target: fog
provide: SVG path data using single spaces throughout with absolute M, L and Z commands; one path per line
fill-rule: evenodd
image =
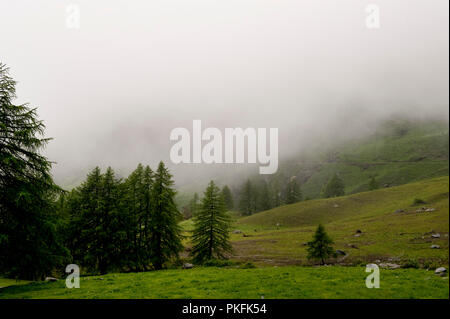
M 97 165 L 114 167 L 122 174 L 127 174 L 140 162 L 154 167 L 160 160 L 167 162 L 175 175 L 178 186 L 215 174 L 234 175 L 248 167 L 240 165 L 171 164 L 169 158 L 171 129 L 178 127 L 192 128 L 192 121 L 199 118 L 205 127 L 279 128 L 279 153 L 281 157 L 291 155 L 319 141 L 346 138 L 363 134 L 374 127 L 378 122 L 397 114 L 418 118 L 448 118 L 448 0 L 329 1 L 239 0 L 66 1 L 62 0 L 46 1 L 0 0 L 0 60 L 9 66 L 11 76 L 17 80 L 18 103 L 30 102 L 46 125 L 46 136 L 54 138 L 45 150 L 46 157 L 55 162 L 53 173 L 57 182 L 69 186 L 83 178 L 89 169 Z M 369 29 L 366 25 L 366 6 L 371 2 L 380 7 L 380 29 Z M 79 29 L 69 28 L 66 23 L 69 13 L 65 10 L 71 2 L 80 8 Z

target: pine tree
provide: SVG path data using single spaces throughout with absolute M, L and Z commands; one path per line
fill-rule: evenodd
M 258 193 L 258 211 L 262 211 L 271 209 L 273 207 L 272 203 L 271 196 L 267 182 L 263 180 L 261 186 L 260 190 Z
M 194 217 L 194 228 L 192 240 L 193 244 L 192 254 L 194 257 L 194 263 L 200 263 L 215 258 L 221 259 L 225 258 L 225 253 L 231 252 L 232 248 L 229 242 L 229 235 L 231 219 L 226 212 L 225 202 L 222 194 L 219 188 L 211 180 L 204 194 L 201 207 L 199 211 Z
M 182 217 L 174 202 L 175 192 L 172 187 L 174 183 L 171 175 L 168 171 L 163 162 L 160 162 L 157 170 L 154 176 L 154 181 L 152 189 L 152 214 L 150 222 L 151 235 L 150 246 L 150 256 L 153 266 L 156 270 L 162 269 L 165 263 L 172 257 L 178 257 L 179 252 L 183 249 L 182 242 L 181 228 L 178 224 Z
M 379 188 L 379 185 L 375 178 L 376 177 L 372 177 L 369 182 L 369 190 L 375 190 Z
M 335 242 L 328 236 L 323 226 L 320 223 L 314 235 L 313 240 L 307 243 L 308 247 L 307 248 L 308 253 L 307 258 L 310 259 L 316 259 L 320 260 L 322 265 L 325 264 L 325 259 L 334 255 L 334 251 L 331 245 Z
M 302 195 L 301 190 L 298 184 L 295 179 L 293 179 L 288 183 L 287 187 L 286 196 L 286 203 L 288 204 L 292 204 L 298 202 L 302 200 Z
M 240 202 L 239 206 L 240 212 L 244 215 L 251 215 L 256 212 L 256 195 L 252 184 L 249 179 L 244 185 L 240 195 Z
M 124 226 L 122 199 L 124 197 L 121 181 L 115 178 L 114 170 L 109 167 L 103 175 L 97 166 L 88 175 L 86 181 L 69 194 L 67 203 L 71 220 L 68 230 L 70 234 L 67 245 L 70 249 L 75 263 L 85 266 L 89 271 L 96 272 L 103 274 L 112 269 L 119 269 L 122 263 L 122 255 L 126 241 Z
M 230 211 L 234 209 L 234 204 L 233 197 L 229 188 L 226 184 L 222 189 L 222 194 L 224 198 L 225 204 L 228 211 Z
M 323 191 L 323 195 L 325 198 L 336 197 L 345 195 L 345 188 L 343 180 L 336 174 L 329 180 L 329 181 L 325 186 Z
M 199 208 L 199 197 L 197 193 L 194 193 L 193 197 L 189 203 L 189 208 L 191 215 L 191 216 L 195 216 Z
M 62 192 L 54 183 L 50 174 L 51 162 L 39 153 L 50 140 L 42 137 L 45 127 L 43 123 L 37 119 L 36 109 L 29 108 L 27 104 L 14 105 L 12 101 L 16 98 L 15 89 L 16 83 L 8 74 L 9 70 L 4 64 L 0 63 L 0 272 L 7 275 L 27 279 L 39 279 L 51 273 L 54 268 L 61 264 L 68 253 L 61 244 L 57 230 L 58 226 L 56 207 L 57 194 Z
M 151 190 L 153 182 L 153 173 L 149 166 L 144 167 L 140 163 L 135 170 L 128 177 L 125 182 L 125 186 L 126 210 L 125 214 L 127 222 L 125 223 L 127 226 L 126 237 L 129 244 L 127 256 L 128 260 L 127 265 L 135 271 L 146 270 L 149 263 L 150 231 L 149 226 L 151 218 Z

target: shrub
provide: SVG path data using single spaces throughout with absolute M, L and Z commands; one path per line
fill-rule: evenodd
M 413 204 L 414 205 L 418 205 L 427 203 L 425 201 L 419 198 L 415 198 Z
M 419 261 L 413 260 L 408 260 L 403 263 L 402 263 L 401 267 L 404 268 L 413 268 L 417 269 L 421 267 L 420 266 L 418 262 Z

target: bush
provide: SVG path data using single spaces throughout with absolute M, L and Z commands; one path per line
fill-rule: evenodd
M 250 269 L 257 268 L 253 263 L 249 262 L 246 263 L 240 266 L 241 269 Z
M 413 204 L 414 205 L 418 205 L 427 203 L 425 201 L 419 198 L 415 198 Z
M 415 260 L 408 260 L 404 262 L 401 266 L 403 268 L 413 268 L 417 269 L 421 267 L 420 266 L 419 263 Z
M 237 264 L 234 262 L 229 260 L 211 259 L 206 261 L 203 264 L 203 266 L 210 267 L 222 267 L 231 266 Z

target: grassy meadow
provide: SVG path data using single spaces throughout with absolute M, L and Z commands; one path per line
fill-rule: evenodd
M 148 298 L 179 298 L 194 299 L 221 298 L 219 299 L 236 298 L 268 299 L 281 298 L 298 299 L 307 298 L 449 298 L 449 284 L 448 277 L 444 278 L 434 275 L 433 271 L 414 269 L 380 270 L 380 289 L 368 289 L 365 285 L 366 272 L 364 267 L 345 267 L 335 266 L 313 267 L 290 267 L 267 267 L 252 269 L 205 267 L 190 269 L 176 269 L 142 273 L 114 274 L 81 278 L 80 289 L 67 289 L 63 280 L 56 282 L 13 286 L 0 289 L 0 298 L 86 298 L 90 299 L 103 298 L 131 298 L 135 299 Z
M 310 200 L 280 207 L 246 217 L 239 217 L 234 212 L 235 222 L 231 238 L 234 250 L 229 262 L 219 267 L 195 267 L 191 269 L 170 269 L 161 271 L 81 277 L 81 289 L 67 289 L 63 279 L 56 282 L 19 282 L 0 278 L 0 298 L 262 298 L 354 298 L 449 298 L 448 272 L 444 277 L 434 275 L 434 269 L 443 266 L 448 268 L 449 252 L 448 240 L 449 220 L 449 177 L 441 177 L 404 185 L 330 199 Z M 318 223 L 323 223 L 328 233 L 335 240 L 334 248 L 343 250 L 347 255 L 327 260 L 328 266 L 316 266 L 306 259 L 306 242 L 310 240 Z M 381 269 L 381 288 L 368 290 L 365 286 L 365 264 L 387 262 L 399 264 L 403 268 L 393 270 Z M 181 223 L 187 236 L 192 229 L 192 221 L 188 220 Z M 189 262 L 189 238 L 184 243 L 186 249 L 181 260 Z M 426 204 L 414 205 L 414 199 L 422 199 Z M 421 211 L 422 207 L 433 208 L 432 212 Z M 441 249 L 431 249 L 430 245 L 439 245 Z M 439 233 L 441 238 L 431 238 L 434 233 Z M 358 236 L 356 230 L 362 231 Z

